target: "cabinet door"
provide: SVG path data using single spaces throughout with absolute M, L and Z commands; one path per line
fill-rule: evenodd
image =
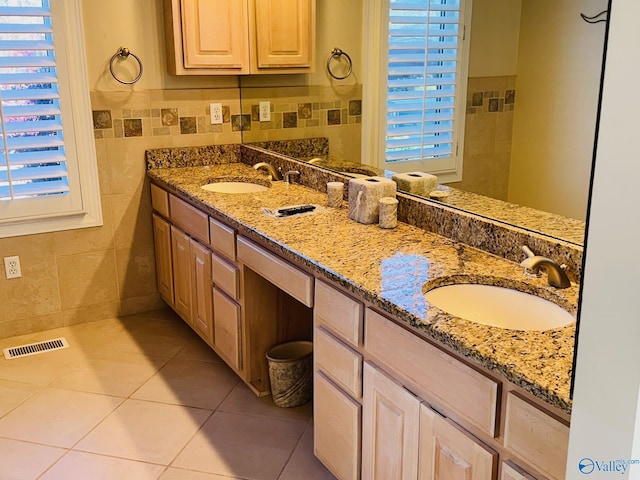
M 161 296 L 170 306 L 174 306 L 174 296 L 173 273 L 171 251 L 171 225 L 159 216 L 153 213 L 153 224 L 155 252 L 157 284 Z
M 192 324 L 191 309 L 192 300 L 191 295 L 190 239 L 185 233 L 173 226 L 171 227 L 172 262 L 174 279 L 174 309 L 187 323 Z
M 528 474 L 524 473 L 519 469 L 513 466 L 508 462 L 502 462 L 502 472 L 499 480 L 535 480 L 535 478 Z
M 247 0 L 172 0 L 171 11 L 171 24 L 173 39 L 167 38 L 167 42 L 174 48 L 169 50 L 177 64 L 175 73 L 190 74 L 188 73 L 201 74 L 207 73 L 236 74 L 249 73 L 248 25 L 249 25 Z
M 341 391 L 319 371 L 314 371 L 314 453 L 331 472 L 340 480 L 358 480 L 360 476 L 361 425 L 362 406 Z
M 252 66 L 259 74 L 263 69 L 296 68 L 311 71 L 314 65 L 315 35 L 315 0 L 250 0 L 252 8 L 252 26 L 251 31 L 254 36 L 252 43 Z
M 369 480 L 417 480 L 420 401 L 408 391 L 371 365 L 365 362 L 364 369 L 362 473 L 362 478 Z
M 419 480 L 491 480 L 495 479 L 497 455 L 460 430 L 446 419 L 426 405 L 422 403 L 420 411 Z
M 191 282 L 192 310 L 192 323 L 197 332 L 209 343 L 213 343 L 213 323 L 211 267 L 211 260 L 210 251 L 195 240 L 191 239 L 190 244 Z
M 242 368 L 241 329 L 241 317 L 240 306 L 221 292 L 214 288 L 213 290 L 214 306 L 214 343 L 216 350 L 227 362 L 234 370 L 238 371 Z

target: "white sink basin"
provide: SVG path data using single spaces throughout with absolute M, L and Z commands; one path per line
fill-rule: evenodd
M 448 313 L 472 322 L 501 328 L 534 331 L 542 331 L 566 326 L 575 320 L 571 314 L 554 303 L 534 295 L 503 287 L 475 284 L 455 284 L 436 288 L 425 293 L 425 298 L 429 303 Z
M 247 182 L 235 182 L 222 182 L 210 183 L 202 186 L 201 188 L 211 192 L 235 194 L 244 193 L 253 193 L 266 191 L 269 187 L 263 185 Z

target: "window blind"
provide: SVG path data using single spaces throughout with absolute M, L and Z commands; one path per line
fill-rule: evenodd
M 385 162 L 392 163 L 449 157 L 454 154 L 455 144 L 454 129 L 460 46 L 463 28 L 461 24 L 461 0 L 390 0 L 389 21 L 388 75 L 387 82 Z
M 0 0 L 0 122 L 1 126 L 0 159 L 0 201 L 7 201 L 69 194 L 69 187 L 55 57 L 50 5 L 48 0 Z

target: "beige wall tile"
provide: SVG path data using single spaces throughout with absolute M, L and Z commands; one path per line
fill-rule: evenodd
M 495 153 L 502 153 L 511 154 L 514 111 L 505 112 L 498 113 L 496 120 L 495 143 Z
M 140 137 L 138 138 L 117 138 L 105 140 L 106 144 L 106 151 L 108 166 L 110 189 L 111 194 L 131 193 L 139 190 L 144 182 L 146 174 L 145 158 L 144 153 L 146 148 L 152 148 L 148 145 L 155 143 L 152 140 L 158 137 Z
M 153 244 L 153 235 L 151 219 L 152 210 L 150 196 L 150 189 L 147 183 L 142 189 L 132 194 L 126 194 L 114 195 L 110 197 L 114 236 L 114 244 L 116 249 L 129 248 L 133 245 L 151 247 Z
M 470 154 L 474 155 L 483 154 L 489 154 L 493 153 L 495 146 L 496 114 L 478 114 L 474 115 L 467 115 L 466 119 L 464 145 L 465 154 Z
M 118 291 L 115 256 L 115 250 L 108 250 L 101 252 L 94 252 L 58 257 L 58 274 L 60 285 L 61 308 L 65 309 L 91 305 L 100 305 L 111 301 L 118 300 Z
M 12 320 L 5 321 L 0 324 L 0 338 L 5 338 L 20 335 L 57 328 L 63 326 L 63 322 L 60 311 L 53 312 L 55 313 L 44 315 L 34 315 Z
M 19 255 L 22 263 L 28 260 L 35 262 L 55 257 L 55 244 L 53 234 L 39 234 L 19 237 L 0 238 L 0 250 L 3 256 L 8 256 Z
M 101 304 L 86 306 L 82 306 L 77 308 L 73 308 L 62 310 L 61 314 L 63 325 L 66 326 L 103 320 L 117 317 L 120 313 L 120 302 L 116 300 Z
M 95 142 L 99 181 L 100 191 L 101 195 L 107 195 L 111 193 L 111 189 L 106 144 L 104 139 L 96 139 Z
M 55 243 L 56 255 L 60 256 L 97 251 L 102 251 L 113 248 L 113 223 L 110 208 L 110 202 L 108 198 L 103 197 L 102 202 L 103 226 L 99 227 L 70 230 L 53 233 Z
M 0 322 L 14 321 L 20 319 L 50 315 L 59 311 L 60 305 L 56 267 L 56 261 L 53 255 L 46 259 L 34 260 L 25 254 L 21 259 L 22 278 L 7 280 L 2 273 L 0 280 Z
M 127 298 L 122 300 L 120 304 L 121 305 L 120 314 L 123 315 L 129 315 L 168 307 L 166 304 L 160 297 L 159 293 L 156 292 L 150 295 L 142 297 Z
M 157 290 L 156 284 L 155 261 L 154 249 L 144 245 L 135 244 L 132 248 L 124 248 L 116 249 L 116 261 L 119 289 L 119 295 L 121 300 L 131 298 L 146 296 L 154 294 Z

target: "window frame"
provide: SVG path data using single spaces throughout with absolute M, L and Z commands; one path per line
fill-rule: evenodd
M 444 159 L 424 159 L 419 161 L 385 162 L 387 115 L 388 40 L 390 0 L 369 0 L 364 4 L 364 22 L 370 27 L 365 29 L 363 44 L 364 70 L 363 87 L 362 156 L 361 163 L 396 172 L 423 171 L 437 175 L 440 183 L 456 182 L 462 179 L 464 143 L 464 127 L 466 112 L 466 96 L 468 77 L 468 64 L 470 44 L 470 33 L 472 0 L 461 0 L 460 17 L 460 24 L 462 35 L 457 73 L 455 104 L 454 109 L 454 136 L 453 155 Z
M 68 170 L 77 180 L 71 188 L 80 201 L 68 203 L 66 207 L 52 213 L 43 214 L 34 212 L 11 218 L 4 217 L 0 207 L 0 238 L 10 237 L 100 226 L 103 224 L 97 163 L 87 68 L 81 0 L 50 0 L 51 14 L 55 45 L 56 67 L 60 91 L 60 100 Z M 6 201 L 14 203 L 24 201 L 17 199 Z

